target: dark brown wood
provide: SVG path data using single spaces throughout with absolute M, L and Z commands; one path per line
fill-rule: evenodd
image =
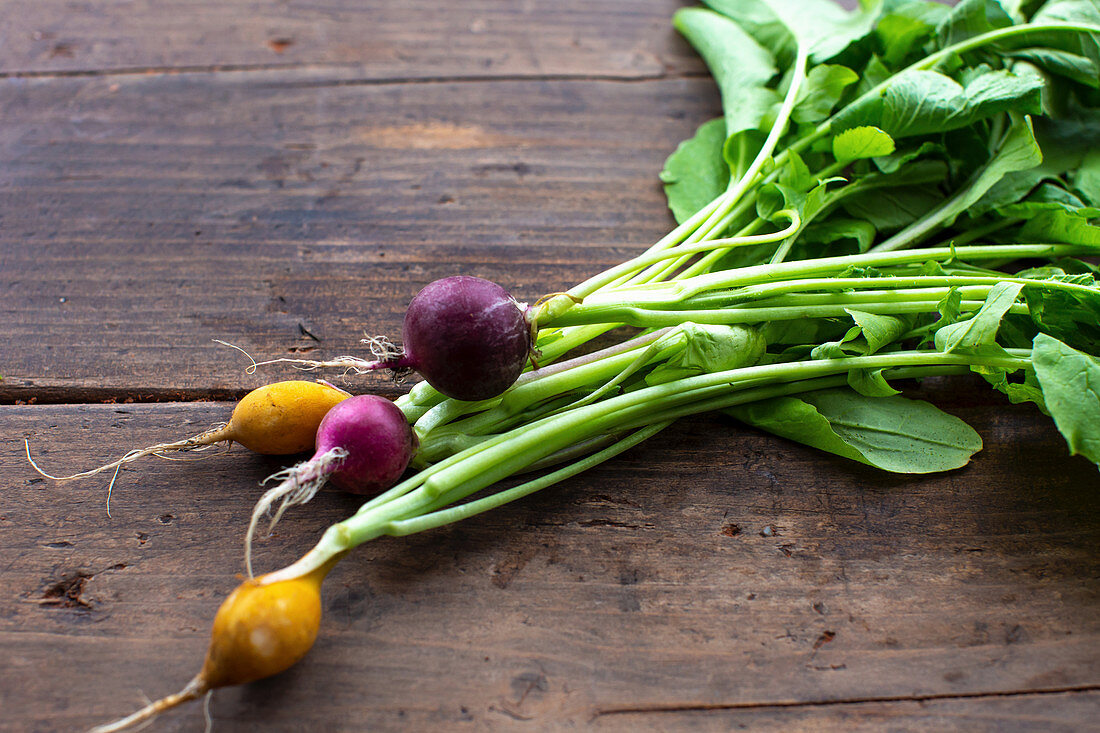
M 267 74 L 231 73 L 1 81 L 0 171 L 3 265 L 0 269 L 0 341 L 27 345 L 6 355 L 0 399 L 63 399 L 74 392 L 88 399 L 166 399 L 255 386 L 286 369 L 247 378 L 243 356 L 212 342 L 223 338 L 262 358 L 354 352 L 364 332 L 399 337 L 403 308 L 421 286 L 455 272 L 489 276 L 526 300 L 568 287 L 660 237 L 672 225 L 656 175 L 669 151 L 719 109 L 712 82 L 702 78 L 633 83 L 567 81 L 377 85 L 345 84 L 331 73 L 300 70 Z M 363 383 L 385 386 L 381 377 Z
M 347 67 L 363 78 L 485 77 L 566 75 L 650 78 L 681 71 L 699 72 L 703 65 L 670 28 L 669 17 L 685 0 L 601 0 L 598 4 L 581 0 L 530 1 L 468 0 L 443 6 L 431 0 L 336 0 L 322 3 L 293 0 L 275 3 L 262 0 L 169 0 L 143 4 L 79 2 L 64 0 L 10 0 L 0 5 L 0 74 L 111 73 L 146 70 L 232 68 Z
M 396 335 L 405 302 L 427 281 L 460 271 L 495 278 L 526 299 L 568 286 L 660 236 L 671 224 L 655 174 L 669 150 L 720 109 L 712 84 L 667 22 L 680 0 L 438 3 L 326 2 L 77 3 L 37 0 L 0 3 L 0 338 L 5 344 L 0 397 L 0 410 L 0 659 L 0 731 L 84 729 L 181 687 L 200 663 L 212 614 L 241 571 L 241 533 L 262 479 L 284 463 L 241 451 L 188 463 L 146 460 L 121 473 L 106 516 L 106 476 L 61 485 L 35 475 L 22 455 L 25 436 L 46 469 L 64 471 L 94 466 L 130 448 L 196 433 L 228 416 L 233 397 L 288 370 L 244 376 L 245 358 L 210 341 L 226 338 L 262 358 L 352 351 L 361 332 Z M 836 730 L 1078 731 L 1094 726 L 1100 703 L 1100 481 L 1092 464 L 1071 457 L 1049 421 L 1030 408 L 1009 406 L 976 379 L 925 385 L 926 395 L 975 425 L 988 444 L 968 469 L 932 478 L 887 475 L 710 417 L 686 420 L 613 462 L 517 504 L 429 534 L 372 542 L 345 559 L 326 583 L 324 633 L 308 659 L 284 676 L 214 696 L 216 730 Z M 355 498 L 324 492 L 258 546 L 261 567 L 284 565 L 357 504 Z M 164 716 L 158 730 L 196 730 L 203 718 L 198 705 Z M 352 384 L 392 395 L 399 389 L 376 376 Z
M 373 542 L 348 557 L 327 581 L 325 631 L 313 653 L 288 676 L 216 695 L 212 713 L 220 729 L 278 724 L 313 727 L 348 722 L 380 731 L 427 727 L 509 730 L 524 720 L 537 729 L 600 728 L 855 727 L 887 722 L 900 729 L 966 728 L 1010 730 L 1065 729 L 1086 719 L 1100 689 L 1100 624 L 1094 610 L 1100 587 L 1100 482 L 1091 463 L 1068 458 L 1057 432 L 1029 409 L 973 400 L 978 383 L 936 386 L 929 395 L 976 426 L 988 443 L 969 468 L 943 476 L 895 477 L 740 428 L 722 417 L 687 420 L 613 463 L 510 507 L 423 535 Z M 104 512 L 106 478 L 62 485 L 39 479 L 24 463 L 20 438 L 28 436 L 45 467 L 84 468 L 124 449 L 195 432 L 227 415 L 227 404 L 160 405 L 13 406 L 0 409 L 5 484 L 0 538 L 6 594 L 0 601 L 0 641 L 10 662 L 0 672 L 5 717 L 27 728 L 76 728 L 126 712 L 145 695 L 159 696 L 183 684 L 199 661 L 211 615 L 241 569 L 240 532 L 260 479 L 280 464 L 239 451 L 191 464 L 148 460 L 122 473 L 113 493 L 110 520 Z M 325 526 L 353 509 L 354 499 L 325 491 L 307 511 L 294 512 L 260 548 L 261 567 L 274 567 L 295 558 Z M 202 719 L 197 707 L 168 716 L 163 729 L 193 729 Z

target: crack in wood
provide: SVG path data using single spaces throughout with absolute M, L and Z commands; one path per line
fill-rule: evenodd
M 186 402 L 235 402 L 251 390 L 245 388 L 146 388 L 102 387 L 36 387 L 29 385 L 16 385 L 6 386 L 0 383 L 0 405 L 74 405 L 97 404 L 136 404 Z M 398 386 L 379 385 L 373 392 L 393 399 L 404 392 Z
M 690 71 L 676 72 L 667 70 L 653 73 L 621 74 L 529 73 L 404 76 L 316 80 L 293 86 L 349 86 L 366 85 L 370 86 L 436 84 L 520 82 L 644 82 L 683 79 L 698 79 L 710 77 L 706 71 Z M 53 78 L 72 78 L 264 72 L 357 70 L 364 67 L 358 64 L 317 63 L 287 63 L 283 64 L 239 64 L 121 67 L 108 69 L 34 70 L 0 71 L 0 79 Z
M 873 696 L 845 698 L 832 700 L 755 702 L 638 706 L 598 709 L 591 715 L 590 721 L 602 716 L 633 714 L 653 714 L 695 712 L 714 712 L 730 710 L 754 710 L 846 706 L 867 704 L 904 702 L 921 703 L 946 700 L 964 700 L 990 698 L 1007 698 L 1036 695 L 1048 695 L 1093 692 L 1100 691 L 1100 684 L 1024 690 L 1010 690 L 961 693 L 936 693 L 920 695 Z

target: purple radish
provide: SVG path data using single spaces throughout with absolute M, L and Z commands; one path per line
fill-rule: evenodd
M 444 395 L 455 399 L 473 401 L 497 396 L 513 384 L 521 373 L 531 350 L 531 330 L 523 308 L 508 292 L 494 282 L 471 276 L 454 276 L 431 282 L 415 296 L 408 307 L 403 324 L 404 353 L 396 362 L 397 367 L 412 367 L 431 385 Z
M 277 502 L 281 502 L 271 521 L 269 529 L 275 526 L 288 507 L 309 502 L 324 484 L 330 481 L 341 490 L 358 494 L 373 494 L 390 487 L 402 476 L 417 448 L 417 440 L 403 413 L 390 400 L 374 395 L 359 395 L 348 398 L 334 406 L 321 421 L 316 433 L 315 452 L 312 458 L 270 476 L 263 482 L 278 481 L 278 485 L 266 492 L 255 506 L 246 537 L 246 564 L 251 577 L 251 541 L 260 519 Z
M 326 361 L 279 359 L 260 363 L 290 362 L 307 369 L 326 367 L 344 367 L 357 371 L 384 369 L 417 371 L 432 387 L 448 397 L 469 402 L 495 397 L 512 385 L 522 372 L 532 348 L 532 331 L 525 305 L 518 302 L 504 289 L 493 282 L 472 276 L 452 276 L 429 283 L 411 301 L 403 322 L 403 350 L 397 350 L 385 339 L 367 339 L 376 358 L 371 361 L 349 356 Z

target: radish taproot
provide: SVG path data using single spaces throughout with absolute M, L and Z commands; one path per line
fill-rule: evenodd
M 261 362 L 255 366 L 281 362 L 293 363 L 305 369 L 343 367 L 357 371 L 388 369 L 399 373 L 406 370 L 416 371 L 434 388 L 448 397 L 464 401 L 475 401 L 495 397 L 512 385 L 522 372 L 532 349 L 532 327 L 527 315 L 527 305 L 518 302 L 501 286 L 481 278 L 461 275 L 440 279 L 428 284 L 412 299 L 405 315 L 402 328 L 403 348 L 398 350 L 382 339 L 367 340 L 375 351 L 375 360 L 367 360 L 349 356 L 326 361 L 279 359 Z
M 202 696 L 216 688 L 244 684 L 282 672 L 300 660 L 311 648 L 318 634 L 322 612 L 320 589 L 322 581 L 337 559 L 337 557 L 299 576 L 276 578 L 271 574 L 245 580 L 223 601 L 214 618 L 210 644 L 200 672 L 179 692 L 151 703 L 125 718 L 92 729 L 92 733 L 113 733 L 148 720 L 165 711 Z
M 235 442 L 256 453 L 268 455 L 290 455 L 303 452 L 312 447 L 317 428 L 331 408 L 350 397 L 350 393 L 322 381 L 289 380 L 270 384 L 251 391 L 239 401 L 228 422 L 188 438 L 134 450 L 117 460 L 97 468 L 65 476 L 50 475 L 41 470 L 30 456 L 28 447 L 28 458 L 39 473 L 56 480 L 68 480 L 86 477 L 117 468 L 146 456 L 166 453 L 196 450 L 222 442 Z
M 373 395 L 358 395 L 339 403 L 324 416 L 316 430 L 315 453 L 310 459 L 272 475 L 265 482 L 276 480 L 280 483 L 263 495 L 254 508 L 246 536 L 245 564 L 251 577 L 251 541 L 260 520 L 276 502 L 281 502 L 270 523 L 273 528 L 288 507 L 309 502 L 325 483 L 330 481 L 337 487 L 349 493 L 373 494 L 392 486 L 405 471 L 417 448 L 417 439 L 403 413 L 388 399 Z

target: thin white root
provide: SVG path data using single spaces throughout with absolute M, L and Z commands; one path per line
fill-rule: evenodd
M 386 361 L 399 358 L 404 355 L 403 349 L 399 347 L 387 338 L 383 336 L 369 336 L 359 341 L 368 347 L 377 361 Z
M 297 465 L 278 472 L 264 480 L 261 485 L 277 480 L 279 484 L 263 494 L 254 507 L 245 538 L 245 561 L 248 577 L 254 577 L 252 565 L 252 541 L 261 518 L 266 515 L 271 515 L 271 508 L 277 502 L 281 502 L 270 521 L 268 528 L 269 535 L 289 507 L 308 503 L 321 488 L 338 465 L 348 454 L 345 449 L 337 447 Z
M 111 518 L 110 509 L 110 502 L 114 485 L 121 469 L 121 465 L 116 467 L 116 468 L 108 487 L 105 505 L 107 518 Z
M 254 373 L 257 367 L 280 363 L 287 363 L 302 371 L 312 371 L 323 368 L 345 368 L 345 374 L 352 373 L 360 375 L 386 366 L 376 361 L 369 361 L 351 356 L 340 356 L 331 360 L 319 361 L 303 359 L 281 358 L 255 363 L 245 371 L 250 374 Z
M 36 472 L 43 476 L 54 480 L 63 481 L 87 477 L 109 470 L 118 468 L 145 456 L 156 455 L 163 458 L 162 453 L 178 451 L 192 451 L 205 448 L 214 444 L 233 439 L 229 427 L 226 423 L 215 426 L 196 436 L 173 442 L 153 445 L 146 448 L 133 450 L 125 454 L 122 458 L 97 468 L 64 476 L 53 475 L 43 470 L 31 456 L 28 439 L 24 440 L 27 459 Z
M 110 504 L 114 486 L 121 470 L 122 464 L 120 463 L 116 468 L 107 489 L 106 504 L 106 516 L 111 519 Z M 175 461 L 184 461 L 205 460 L 217 454 L 213 454 L 191 458 L 184 458 L 156 453 L 154 456 L 164 460 Z M 196 452 L 204 451 L 213 446 L 214 444 L 199 446 L 189 450 Z M 232 441 L 227 441 L 226 446 L 226 453 L 232 446 Z
M 250 360 L 252 366 L 246 368 L 245 372 L 251 375 L 256 371 L 257 363 L 253 357 L 243 348 L 231 343 L 218 339 L 211 339 L 216 343 L 226 346 L 241 352 L 243 354 Z
M 115 733 L 150 720 L 162 712 L 199 697 L 207 693 L 210 689 L 200 676 L 196 676 L 179 692 L 148 704 L 137 712 L 113 722 L 93 728 L 88 733 Z
M 213 341 L 239 351 L 247 357 L 251 363 L 245 370 L 245 374 L 253 375 L 259 367 L 279 363 L 288 363 L 293 365 L 301 371 L 311 371 L 322 368 L 333 367 L 343 367 L 358 374 L 382 367 L 381 366 L 353 356 L 340 356 L 328 361 L 318 361 L 302 359 L 279 358 L 257 362 L 254 357 L 242 348 L 231 343 L 218 339 L 213 339 Z
M 212 688 L 205 694 L 203 701 L 203 710 L 205 726 L 204 733 L 211 733 L 213 726 L 213 721 L 210 708 L 213 692 Z

